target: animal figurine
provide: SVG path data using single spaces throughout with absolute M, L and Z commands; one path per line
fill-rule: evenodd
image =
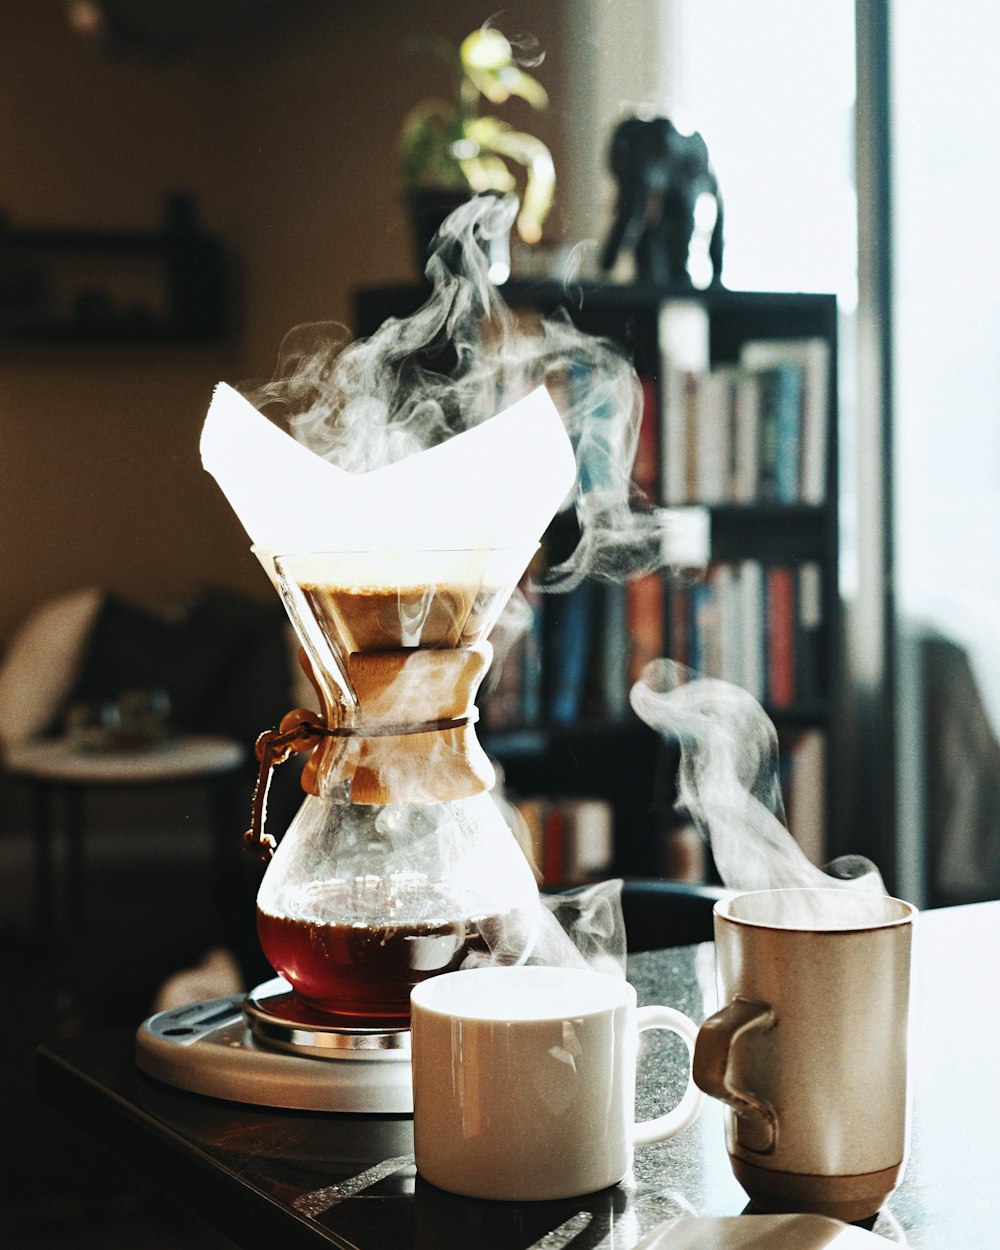
M 683 133 L 667 118 L 628 117 L 617 126 L 612 139 L 609 164 L 619 187 L 616 215 L 601 256 L 601 267 L 607 272 L 613 268 L 623 247 L 634 252 L 636 280 L 687 289 L 696 285 L 690 269 L 691 245 L 699 226 L 696 202 L 705 194 L 714 201 L 715 215 L 708 242 L 712 286 L 721 284 L 723 244 L 723 203 L 704 139 L 699 132 Z

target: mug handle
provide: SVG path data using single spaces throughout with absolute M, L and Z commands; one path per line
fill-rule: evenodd
M 770 1005 L 738 997 L 705 1021 L 698 1032 L 693 1054 L 692 1070 L 694 1082 L 706 1093 L 728 1104 L 739 1118 L 738 1134 L 740 1145 L 761 1154 L 772 1154 L 776 1143 L 777 1124 L 774 1110 L 769 1104 L 734 1084 L 731 1077 L 730 1064 L 732 1048 L 743 1035 L 753 1030 L 772 1028 L 777 1020 Z
M 704 1102 L 704 1095 L 701 1089 L 696 1085 L 689 1071 L 687 1088 L 679 1103 L 670 1111 L 653 1119 L 635 1124 L 632 1137 L 633 1145 L 645 1145 L 673 1137 L 691 1124 L 698 1117 Z M 652 1029 L 666 1029 L 679 1035 L 686 1043 L 689 1054 L 693 1056 L 699 1028 L 689 1017 L 674 1009 L 665 1006 L 653 1005 L 638 1008 L 636 1015 L 636 1025 L 639 1033 Z

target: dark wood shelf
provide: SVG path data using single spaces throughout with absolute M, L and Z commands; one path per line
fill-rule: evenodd
M 57 347 L 61 348 L 117 346 L 184 347 L 213 345 L 223 340 L 223 331 L 188 330 L 167 325 L 153 325 L 132 326 L 124 325 L 86 326 L 67 322 L 47 325 L 8 327 L 0 319 L 0 351 L 5 347 Z
M 225 254 L 220 242 L 200 231 L 188 215 L 179 223 L 157 231 L 15 229 L 0 223 L 0 345 L 55 347 L 91 346 L 185 346 L 217 343 L 224 338 L 227 324 Z
M 713 561 L 733 561 L 754 557 L 766 562 L 799 562 L 810 559 L 825 560 L 829 552 L 829 505 L 727 504 L 708 506 L 711 519 L 711 544 Z

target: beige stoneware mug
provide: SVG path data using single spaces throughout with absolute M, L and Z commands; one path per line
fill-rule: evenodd
M 631 1166 L 634 1147 L 674 1136 L 696 1119 L 704 1100 L 686 1068 L 686 1088 L 677 1106 L 651 1121 L 635 1124 L 636 1057 L 640 1032 L 662 1028 L 679 1034 L 692 1051 L 698 1026 L 683 1014 L 666 1006 L 637 1007 L 635 989 L 622 978 L 581 969 L 528 966 L 473 969 L 430 977 L 412 990 L 411 1007 L 415 1159 L 423 1178 L 444 1190 L 470 1197 L 504 1200 L 541 1200 L 574 1197 L 598 1191 L 621 1181 Z
M 891 897 L 841 888 L 806 888 L 737 894 L 715 905 L 715 944 L 721 1009 L 701 1025 L 692 1065 L 697 1085 L 728 1104 L 725 1136 L 734 1173 L 756 1207 L 765 1212 L 811 1212 L 853 1222 L 873 1216 L 895 1187 L 901 1175 L 907 1143 L 907 1027 L 914 906 Z

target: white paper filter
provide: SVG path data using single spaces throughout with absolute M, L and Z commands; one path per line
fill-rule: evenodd
M 350 474 L 318 456 L 275 425 L 229 385 L 217 385 L 203 429 L 200 446 L 203 466 L 214 476 L 243 525 L 267 569 L 268 555 L 308 551 L 489 549 L 536 544 L 575 482 L 576 464 L 568 434 L 548 392 L 542 386 L 491 419 L 428 450 L 364 474 Z

